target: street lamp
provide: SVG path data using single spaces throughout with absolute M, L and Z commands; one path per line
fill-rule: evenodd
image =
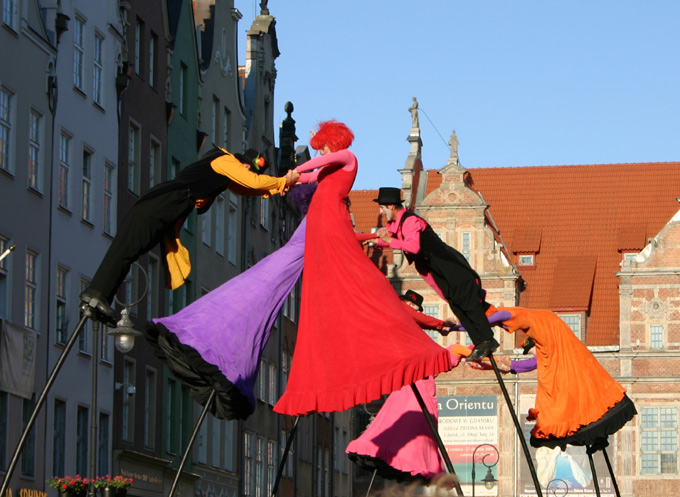
M 559 494 L 562 497 L 568 494 L 569 486 L 567 482 L 561 479 L 553 479 L 546 485 L 546 495 L 550 495 L 557 496 L 557 491 L 562 489 L 563 493 Z M 551 489 L 551 484 L 554 482 L 558 482 L 557 486 Z M 564 488 L 561 487 L 560 482 L 564 485 Z M 552 494 L 549 493 L 552 489 Z
M 134 324 L 130 318 L 128 309 L 139 303 L 144 298 L 148 291 L 149 282 L 147 273 L 141 264 L 135 262 L 143 274 L 146 282 L 146 286 L 139 299 L 134 302 L 126 303 L 121 302 L 116 296 L 115 301 L 124 307 L 121 311 L 121 318 L 117 323 L 116 328 L 108 330 L 106 334 L 114 337 L 114 345 L 117 350 L 124 354 L 130 352 L 134 346 L 134 339 L 144 334 L 134 329 Z
M 494 477 L 491 468 L 497 465 L 499 461 L 499 454 L 497 449 L 494 445 L 488 444 L 481 444 L 474 449 L 472 457 L 472 496 L 475 497 L 476 457 L 477 450 L 483 447 L 487 447 L 491 449 L 495 452 L 495 461 L 489 464 L 486 463 L 486 457 L 494 455 L 492 452 L 488 452 L 482 455 L 480 461 L 487 469 L 487 472 L 485 476 L 481 481 L 483 482 L 486 489 L 491 490 L 496 485 L 497 481 Z

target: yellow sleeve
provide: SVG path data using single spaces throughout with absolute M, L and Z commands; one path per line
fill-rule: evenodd
M 211 162 L 211 168 L 218 174 L 228 177 L 232 182 L 229 189 L 243 195 L 258 196 L 262 195 L 265 197 L 283 192 L 286 185 L 286 177 L 279 178 L 252 172 L 245 167 L 232 155 L 228 153 L 216 159 Z

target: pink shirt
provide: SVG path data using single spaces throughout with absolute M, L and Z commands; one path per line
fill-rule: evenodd
M 416 254 L 420 251 L 420 233 L 427 228 L 427 222 L 418 216 L 410 216 L 406 219 L 401 227 L 400 239 L 396 236 L 402 217 L 406 213 L 406 209 L 401 209 L 395 220 L 388 222 L 386 228 L 392 239 L 389 244 L 379 238 L 375 241 L 377 246 L 401 250 L 407 253 Z M 421 276 L 442 298 L 446 300 L 441 290 L 436 283 L 427 266 L 416 262 L 415 267 Z

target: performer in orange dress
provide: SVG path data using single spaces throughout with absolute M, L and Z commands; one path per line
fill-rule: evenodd
M 528 419 L 537 421 L 531 433 L 531 445 L 535 447 L 545 446 L 565 448 L 567 444 L 588 446 L 594 449 L 607 446 L 607 437 L 619 430 L 637 413 L 634 404 L 627 396 L 623 387 L 609 375 L 593 355 L 566 324 L 555 313 L 545 310 L 526 309 L 518 307 L 510 308 L 499 307 L 498 311 L 507 311 L 511 318 L 503 320 L 503 326 L 511 333 L 521 329 L 534 341 L 536 349 L 538 386 L 535 407 L 529 411 Z

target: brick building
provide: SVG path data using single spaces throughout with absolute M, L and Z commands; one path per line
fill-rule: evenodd
M 552 310 L 562 318 L 634 400 L 639 414 L 611 439 L 608 451 L 622 495 L 676 494 L 680 488 L 677 439 L 677 417 L 680 404 L 678 381 L 680 314 L 680 163 L 618 164 L 568 166 L 464 169 L 459 163 L 454 131 L 450 156 L 444 168 L 427 170 L 422 166 L 420 130 L 412 127 L 408 139 L 412 148 L 401 172 L 404 204 L 426 219 L 445 242 L 462 252 L 482 278 L 489 302 L 500 305 Z M 473 462 L 477 465 L 477 495 L 531 495 L 534 491 L 511 417 L 493 373 L 460 367 L 437 378 L 440 407 L 440 431 L 467 494 L 471 492 L 470 470 Z M 445 320 L 453 315 L 450 309 L 408 264 L 400 251 L 368 249 L 368 253 L 400 293 L 410 288 L 425 296 L 425 312 Z M 569 495 L 588 495 L 594 492 L 589 468 L 577 469 L 578 454 L 557 454 L 540 485 L 554 489 L 562 483 L 569 486 Z M 529 407 L 533 407 L 536 385 L 535 372 L 524 375 L 506 375 L 505 382 L 527 437 L 532 425 L 523 420 Z M 351 192 L 351 209 L 358 231 L 370 231 L 385 224 L 374 201 L 378 190 Z M 613 495 L 613 487 L 601 452 L 594 455 L 602 495 Z M 501 347 L 497 354 L 519 354 L 522 337 L 496 331 Z M 481 464 L 491 468 L 499 484 L 491 492 L 479 486 Z M 473 451 L 483 445 L 493 445 L 500 454 L 481 461 L 479 452 L 473 461 Z M 445 346 L 455 343 L 469 343 L 466 335 L 453 333 L 446 337 L 432 337 Z M 575 474 L 561 477 L 559 459 L 569 459 Z M 469 422 L 474 418 L 484 425 L 478 433 Z M 490 407 L 487 413 L 475 408 L 485 402 Z

